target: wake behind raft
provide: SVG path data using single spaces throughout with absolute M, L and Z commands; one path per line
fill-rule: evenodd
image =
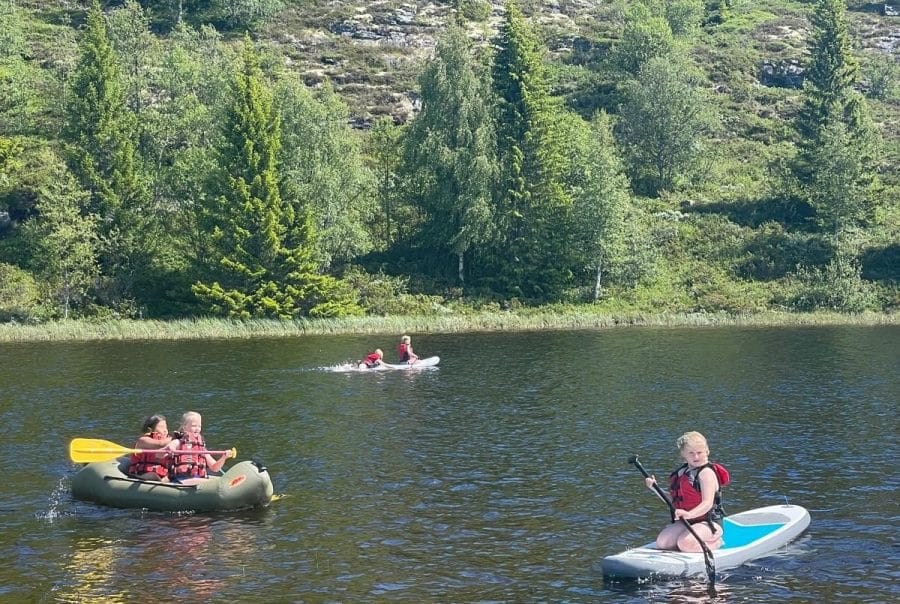
M 77 473 L 73 479 L 71 489 L 73 498 L 118 508 L 143 508 L 155 511 L 183 511 L 206 512 L 231 511 L 266 506 L 272 501 L 274 492 L 270 476 L 266 468 L 254 461 L 243 461 L 234 465 L 221 476 L 212 476 L 192 485 L 146 481 L 127 476 L 128 458 L 120 458 L 113 460 L 89 463 Z

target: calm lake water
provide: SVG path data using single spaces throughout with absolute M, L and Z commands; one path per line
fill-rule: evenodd
M 800 539 L 775 555 L 720 574 L 717 602 L 883 602 L 900 600 L 897 479 L 900 327 L 658 329 L 459 335 L 411 335 L 420 355 L 441 355 L 440 367 L 413 372 L 335 373 L 328 368 L 382 346 L 393 361 L 393 337 L 316 337 L 246 341 L 0 344 L 4 375 L 0 385 L 0 447 L 7 466 L 0 518 L 0 600 L 30 602 L 135 602 L 176 599 L 221 602 L 689 602 L 710 600 L 704 579 L 643 584 L 604 581 L 598 561 L 605 555 L 648 542 L 668 520 L 667 508 L 648 491 L 627 458 L 637 453 L 648 470 L 662 475 L 678 465 L 675 437 L 692 428 L 707 434 L 714 458 L 728 465 L 734 482 L 725 489 L 730 512 L 788 501 L 809 508 L 813 523 Z M 144 415 L 163 411 L 173 427 L 184 410 L 200 410 L 210 448 L 237 447 L 239 459 L 258 459 L 268 466 L 281 499 L 265 510 L 233 514 L 183 515 L 112 509 L 72 500 L 68 488 L 78 466 L 68 459 L 67 444 L 74 437 L 103 438 L 131 447 Z

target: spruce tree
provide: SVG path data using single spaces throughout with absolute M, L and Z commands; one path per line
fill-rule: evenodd
M 280 119 L 273 109 L 272 95 L 263 78 L 253 43 L 245 39 L 224 126 L 225 142 L 220 157 L 224 190 L 209 207 L 208 220 L 213 248 L 214 280 L 196 283 L 191 289 L 212 314 L 237 318 L 267 317 L 287 319 L 302 316 L 334 316 L 355 312 L 357 307 L 339 281 L 319 272 L 314 249 L 314 230 L 310 213 L 283 203 L 279 187 L 277 157 L 280 145 Z
M 472 46 L 463 30 L 453 24 L 444 38 L 439 42 L 434 59 L 430 61 L 420 78 L 422 109 L 410 126 L 405 141 L 405 171 L 410 187 L 409 194 L 425 215 L 422 227 L 422 244 L 428 257 L 438 259 L 437 272 L 453 274 L 457 284 L 463 287 L 466 277 L 465 257 L 471 248 L 486 244 L 492 236 L 491 195 L 496 172 L 494 135 L 489 103 L 490 87 L 473 55 Z
M 816 211 L 817 220 L 822 228 L 835 239 L 835 249 L 844 230 L 862 223 L 874 213 L 877 176 L 874 162 L 877 148 L 877 138 L 863 97 L 855 88 L 858 78 L 858 66 L 852 55 L 845 17 L 844 1 L 839 0 L 819 0 L 812 16 L 814 32 L 809 44 L 810 62 L 806 71 L 803 105 L 796 121 L 799 151 L 792 169 L 808 201 Z
M 126 110 L 122 81 L 98 1 L 93 0 L 87 15 L 85 31 L 80 44 L 80 59 L 70 82 L 65 133 L 70 151 L 70 163 L 82 186 L 92 194 L 86 211 L 97 216 L 101 241 L 101 272 L 106 278 L 106 299 L 115 305 L 134 298 L 135 284 L 151 261 L 154 241 L 149 212 L 150 196 L 136 151 L 134 116 Z
M 497 138 L 500 173 L 495 199 L 494 219 L 499 233 L 491 260 L 495 265 L 492 287 L 512 295 L 546 299 L 558 293 L 571 277 L 568 243 L 559 233 L 572 203 L 562 184 L 562 175 L 565 169 L 565 143 L 560 123 L 563 110 L 560 100 L 551 96 L 543 58 L 544 48 L 533 29 L 513 2 L 508 2 L 506 10 L 506 18 L 500 30 L 492 76 L 492 82 L 497 104 Z

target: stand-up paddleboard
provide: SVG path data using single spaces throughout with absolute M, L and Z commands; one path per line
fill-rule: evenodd
M 383 362 L 377 366 L 370 368 L 363 368 L 363 370 L 408 370 L 437 366 L 440 360 L 440 356 L 432 356 L 425 358 L 416 360 L 415 362 L 410 364 L 408 363 L 392 364 Z
M 793 505 L 776 505 L 751 510 L 728 516 L 723 520 L 723 546 L 712 552 L 716 571 L 736 567 L 748 561 L 768 555 L 797 537 L 810 525 L 810 515 L 804 507 Z M 706 568 L 703 552 L 689 553 L 659 549 L 653 543 L 603 558 L 602 565 L 604 575 L 623 578 L 682 577 L 706 574 Z

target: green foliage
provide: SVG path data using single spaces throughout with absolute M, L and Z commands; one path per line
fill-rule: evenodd
M 213 0 L 214 6 L 218 11 L 225 23 L 229 28 L 238 30 L 255 28 L 268 21 L 274 17 L 282 7 L 282 0 Z
M 311 214 L 317 235 L 316 243 L 318 258 L 324 267 L 345 263 L 370 251 L 373 245 L 367 225 L 376 211 L 375 186 L 373 176 L 364 163 L 358 139 L 350 129 L 347 107 L 328 84 L 312 92 L 291 74 L 279 81 L 275 93 L 275 108 L 281 118 L 281 143 L 278 155 L 279 174 L 284 202 L 293 207 L 295 213 L 303 212 L 305 207 Z
M 621 108 L 617 134 L 624 150 L 630 178 L 636 189 L 651 195 L 657 195 L 662 191 L 672 191 L 692 176 L 697 168 L 702 149 L 702 139 L 711 128 L 712 121 L 705 96 L 688 66 L 661 58 L 649 60 L 640 71 L 636 80 L 630 81 L 626 88 L 626 102 Z
M 628 20 L 620 42 L 615 45 L 612 57 L 613 64 L 627 74 L 637 75 L 645 64 L 653 58 L 667 57 L 673 54 L 675 47 L 675 43 L 671 27 L 663 17 L 651 16 L 639 12 Z
M 40 296 L 40 291 L 36 280 L 27 272 L 15 266 L 0 262 L 0 322 L 17 321 L 27 321 L 32 319 L 38 311 Z
M 334 278 L 318 272 L 314 252 L 315 231 L 308 211 L 283 202 L 280 194 L 277 156 L 280 145 L 280 119 L 273 107 L 272 93 L 263 80 L 255 48 L 246 36 L 231 96 L 229 109 L 224 125 L 225 143 L 221 151 L 222 181 L 229 183 L 208 208 L 207 223 L 211 236 L 213 269 L 206 281 L 197 282 L 191 289 L 212 314 L 243 319 L 262 317 L 288 319 L 302 316 L 323 317 L 354 313 L 358 310 L 349 290 Z
M 369 315 L 433 315 L 441 308 L 442 300 L 441 296 L 432 296 L 421 294 L 411 294 L 408 290 L 409 278 L 401 276 L 392 276 L 382 273 L 370 274 L 357 267 L 349 267 L 343 276 L 343 280 L 358 294 L 360 307 Z
M 844 3 L 838 0 L 819 0 L 812 18 L 814 33 L 810 42 L 811 61 L 804 90 L 804 102 L 796 121 L 797 131 L 800 137 L 798 155 L 792 167 L 793 173 L 808 201 L 815 210 L 819 226 L 840 244 L 844 232 L 866 222 L 875 214 L 878 181 L 873 162 L 876 156 L 878 144 L 865 101 L 855 89 L 858 75 L 858 66 L 852 54 L 844 13 Z
M 98 260 L 100 245 L 95 216 L 83 212 L 90 194 L 79 187 L 74 177 L 64 164 L 50 150 L 44 149 L 40 158 L 44 168 L 43 182 L 38 186 L 36 207 L 37 217 L 24 225 L 24 236 L 30 247 L 32 269 L 46 284 L 54 309 L 59 308 L 61 317 L 68 318 L 71 310 L 77 310 L 92 302 L 91 294 L 99 274 Z
M 465 19 L 470 21 L 481 22 L 485 21 L 490 17 L 492 8 L 491 3 L 487 0 L 454 0 L 455 10 Z
M 588 128 L 577 123 L 569 139 L 575 152 L 570 164 L 581 169 L 578 173 L 570 175 L 569 184 L 573 192 L 573 216 L 575 236 L 573 243 L 582 263 L 593 271 L 595 277 L 591 297 L 595 302 L 600 298 L 603 285 L 618 273 L 626 260 L 626 235 L 631 225 L 625 222 L 630 201 L 628 197 L 628 184 L 612 133 L 610 118 L 604 113 L 597 115 Z M 584 132 L 589 133 L 585 138 L 578 135 Z
M 771 281 L 785 277 L 805 262 L 815 265 L 826 262 L 831 252 L 830 247 L 824 244 L 819 237 L 812 236 L 806 233 L 797 233 L 786 230 L 779 222 L 766 222 L 743 239 L 744 252 L 743 257 L 736 265 L 736 273 L 743 278 L 764 281 Z
M 492 190 L 497 174 L 495 141 L 489 106 L 490 92 L 484 72 L 474 59 L 471 45 L 462 28 L 452 26 L 438 45 L 435 58 L 429 62 L 421 77 L 422 110 L 409 126 L 404 142 L 404 174 L 410 202 L 417 205 L 424 214 L 421 235 L 425 254 L 436 260 L 439 272 L 452 274 L 456 271 L 459 286 L 465 281 L 464 257 L 470 249 L 487 244 L 494 236 L 490 215 Z
M 29 81 L 29 70 L 24 57 L 27 52 L 27 47 L 21 21 L 23 17 L 12 2 L 0 2 L 0 131 L 8 134 L 22 129 L 18 125 L 24 121 L 24 114 L 31 111 L 36 100 L 30 89 Z
M 533 299 L 550 299 L 572 279 L 570 250 L 566 242 L 565 222 L 572 202 L 563 184 L 566 160 L 563 112 L 559 99 L 551 96 L 543 60 L 544 49 L 535 32 L 513 3 L 509 3 L 497 43 L 498 49 L 493 65 L 492 83 L 497 105 L 497 138 L 500 173 L 495 200 L 494 220 L 499 234 L 492 253 L 486 284 L 498 291 Z
M 854 313 L 877 307 L 877 291 L 873 284 L 862 279 L 860 262 L 854 258 L 838 253 L 823 269 L 816 267 L 801 267 L 794 275 L 794 283 L 795 293 L 784 301 L 793 309 L 800 311 L 831 310 Z
M 381 203 L 381 207 L 372 218 L 372 231 L 377 249 L 383 249 L 404 239 L 406 235 L 403 227 L 414 228 L 418 221 L 414 210 L 402 204 L 402 183 L 399 171 L 403 154 L 401 142 L 404 130 L 393 123 L 392 118 L 384 117 L 375 121 L 367 139 L 367 156 L 376 184 L 377 197 Z
M 71 79 L 68 99 L 66 137 L 69 147 L 71 167 L 85 189 L 92 193 L 87 211 L 97 216 L 102 243 L 101 272 L 106 279 L 102 295 L 114 304 L 133 298 L 135 277 L 143 272 L 150 262 L 155 246 L 153 225 L 147 211 L 150 199 L 146 178 L 141 171 L 135 143 L 135 118 L 126 108 L 123 87 L 115 56 L 98 2 L 94 0 L 87 16 L 86 28 L 80 44 L 81 53 L 78 65 Z
M 894 56 L 879 52 L 871 54 L 862 69 L 862 79 L 866 86 L 866 93 L 869 97 L 889 103 L 900 103 L 900 64 Z

